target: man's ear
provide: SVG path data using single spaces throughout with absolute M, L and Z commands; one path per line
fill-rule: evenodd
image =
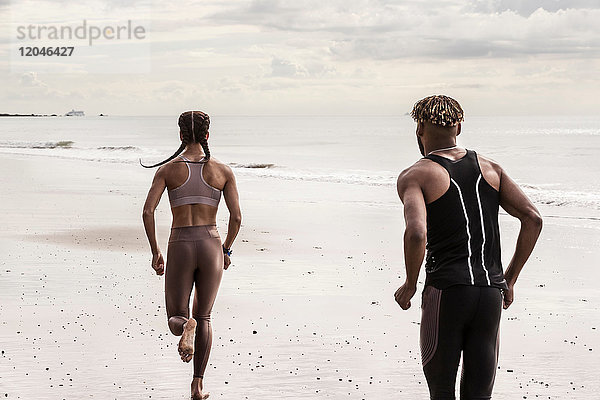
M 420 137 L 423 136 L 424 127 L 424 123 L 422 122 L 418 122 L 416 128 L 416 135 Z
M 461 123 L 458 123 L 457 128 L 457 132 L 456 136 L 460 135 L 461 131 Z
M 179 135 L 180 137 L 180 141 L 183 141 L 183 134 L 181 130 L 180 131 Z
M 206 136 L 207 141 L 209 137 L 209 131 L 207 131 Z

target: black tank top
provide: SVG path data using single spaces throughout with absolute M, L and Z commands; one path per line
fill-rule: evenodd
M 466 156 L 454 161 L 437 155 L 427 155 L 426 158 L 439 164 L 448 171 L 450 178 L 450 185 L 447 191 L 438 199 L 426 205 L 427 213 L 427 231 L 426 284 L 442 289 L 455 285 L 490 286 L 503 289 L 507 288 L 501 263 L 500 240 L 498 223 L 499 193 L 483 177 L 475 151 L 467 150 Z

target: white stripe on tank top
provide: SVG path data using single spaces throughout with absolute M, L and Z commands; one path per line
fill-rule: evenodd
M 466 221 L 466 228 L 468 239 L 468 264 L 471 283 L 474 286 L 473 267 L 472 269 L 471 258 L 472 253 L 471 250 L 471 236 L 469 226 L 469 221 L 465 206 L 463 197 L 462 192 L 459 186 L 453 178 L 450 178 L 452 183 L 454 184 L 458 191 L 464 216 Z
M 481 173 L 478 178 L 475 186 L 475 190 L 477 195 L 478 207 L 480 216 L 481 228 L 483 240 L 481 248 L 481 254 L 482 266 L 485 272 L 487 283 L 489 287 L 490 284 L 489 272 L 485 265 L 485 259 L 484 250 L 486 241 L 485 230 L 483 215 L 482 206 L 480 196 L 480 184 L 482 176 Z

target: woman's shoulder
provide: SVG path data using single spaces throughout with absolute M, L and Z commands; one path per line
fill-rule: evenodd
M 231 167 L 225 163 L 217 159 L 211 157 L 208 161 L 207 165 L 211 171 L 227 181 L 235 177 L 233 171 Z
M 207 165 L 210 165 L 211 167 L 219 169 L 225 171 L 231 171 L 231 167 L 227 164 L 219 160 L 212 157 L 207 161 Z
M 181 158 L 177 157 L 173 159 L 162 165 L 157 169 L 156 174 L 157 177 L 161 177 L 165 179 L 169 179 L 175 174 L 187 168 L 186 167 L 184 161 L 183 163 Z

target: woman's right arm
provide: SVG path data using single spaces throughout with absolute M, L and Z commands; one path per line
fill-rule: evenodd
M 232 170 L 228 167 L 226 167 L 227 181 L 223 189 L 223 193 L 226 204 L 229 211 L 229 218 L 227 235 L 223 245 L 226 248 L 230 249 L 240 229 L 242 217 L 239 202 L 239 196 L 235 177 Z M 224 257 L 224 269 L 228 268 L 231 262 L 229 256 L 225 254 Z
M 142 217 L 145 230 L 150 246 L 153 257 L 152 262 L 152 267 L 156 272 L 157 275 L 164 275 L 164 260 L 157 243 L 155 227 L 155 218 L 154 216 L 155 210 L 166 187 L 166 182 L 164 176 L 164 169 L 161 167 L 156 173 L 146 199 L 143 210 Z

